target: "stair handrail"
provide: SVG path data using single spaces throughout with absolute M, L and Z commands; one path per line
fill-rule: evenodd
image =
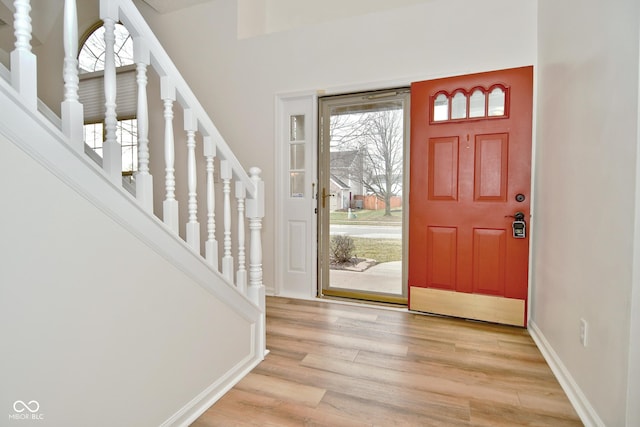
M 177 101 L 185 108 L 191 109 L 199 122 L 199 130 L 204 137 L 209 136 L 214 147 L 221 157 L 228 161 L 235 178 L 242 181 L 246 188 L 249 196 L 253 198 L 257 197 L 257 189 L 253 180 L 243 167 L 211 119 L 178 70 L 137 8 L 131 0 L 101 0 L 101 3 L 110 3 L 111 7 L 106 12 L 111 13 L 116 13 L 112 16 L 123 23 L 134 39 L 140 38 L 149 50 L 153 67 L 160 77 L 167 77 L 176 90 L 178 97 Z M 119 11 L 111 10 L 116 4 Z

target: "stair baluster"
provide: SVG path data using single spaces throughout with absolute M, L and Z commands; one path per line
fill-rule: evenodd
M 222 273 L 229 282 L 233 283 L 233 260 L 231 246 L 231 212 L 230 193 L 231 189 L 230 184 L 232 176 L 232 172 L 228 161 L 223 159 L 220 163 L 220 173 L 223 184 L 223 217 L 224 235 L 223 246 Z
M 174 166 L 175 158 L 174 135 L 173 126 L 173 103 L 176 99 L 176 92 L 168 77 L 161 77 L 161 97 L 164 103 L 165 133 L 164 143 L 165 161 L 165 170 L 166 176 L 165 180 L 166 194 L 163 204 L 163 222 L 176 234 L 178 234 L 179 224 L 178 203 L 175 197 L 175 170 Z
M 14 18 L 15 49 L 11 53 L 10 59 L 11 65 L 11 80 L 13 86 L 21 96 L 28 108 L 32 111 L 36 111 L 37 107 L 37 62 L 36 57 L 32 52 L 31 42 L 32 36 L 32 29 L 30 13 L 31 7 L 29 0 L 15 0 L 13 4 L 15 9 Z
M 79 101 L 79 97 L 78 93 L 79 87 L 79 73 L 77 56 L 78 48 L 78 35 L 77 8 L 75 0 L 65 0 L 64 7 L 64 26 L 63 30 L 64 60 L 63 72 L 64 88 L 64 99 L 61 106 L 62 131 L 68 138 L 70 145 L 80 152 L 84 152 L 83 131 L 83 119 L 84 115 L 83 106 Z
M 111 181 L 118 186 L 122 186 L 122 152 L 116 136 L 117 126 L 116 99 L 116 77 L 114 44 L 115 46 L 115 24 L 118 19 L 117 12 L 110 14 L 106 14 L 112 10 L 101 10 L 104 29 L 105 50 L 104 71 L 105 111 L 105 140 L 103 144 L 103 168 Z
M 216 271 L 219 271 L 218 262 L 218 243 L 215 237 L 216 226 L 215 225 L 215 194 L 214 165 L 216 150 L 211 136 L 203 136 L 204 153 L 206 160 L 207 188 L 207 240 L 205 246 L 205 254 L 207 262 L 214 267 Z
M 192 109 L 184 109 L 184 127 L 187 134 L 187 174 L 188 196 L 188 222 L 186 227 L 187 239 L 187 243 L 196 251 L 200 254 L 200 226 L 197 220 L 197 182 L 195 149 L 196 145 L 195 134 L 198 124 Z
M 238 269 L 236 273 L 236 287 L 245 295 L 247 291 L 247 273 L 245 265 L 245 203 L 246 193 L 244 185 L 241 181 L 236 181 L 236 191 L 238 222 Z
M 136 64 L 136 79 L 138 92 L 137 105 L 137 118 L 138 154 L 138 169 L 135 175 L 136 197 L 144 209 L 149 213 L 153 213 L 153 178 L 149 170 L 150 155 L 149 148 L 149 139 L 148 135 L 149 131 L 147 88 L 147 67 L 150 62 L 150 54 L 148 48 L 141 37 L 134 37 L 133 41 L 134 47 L 134 60 Z

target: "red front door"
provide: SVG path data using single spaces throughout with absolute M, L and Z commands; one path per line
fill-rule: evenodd
M 523 326 L 526 322 L 526 302 L 528 290 L 528 279 L 533 67 L 518 68 L 414 83 L 411 88 L 411 134 L 409 240 L 409 308 L 415 310 Z M 515 221 L 520 213 L 524 222 Z

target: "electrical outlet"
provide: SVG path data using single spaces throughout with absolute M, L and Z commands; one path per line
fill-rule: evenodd
M 584 319 L 580 319 L 580 341 L 584 348 L 585 347 L 587 346 L 588 328 L 587 321 Z

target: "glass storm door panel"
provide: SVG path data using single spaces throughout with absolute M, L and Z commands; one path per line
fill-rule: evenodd
M 407 88 L 392 91 L 365 93 L 321 98 L 319 102 L 320 120 L 318 209 L 319 215 L 319 291 L 321 295 L 406 304 L 405 257 L 404 223 L 407 185 L 404 172 L 407 130 L 409 98 Z

